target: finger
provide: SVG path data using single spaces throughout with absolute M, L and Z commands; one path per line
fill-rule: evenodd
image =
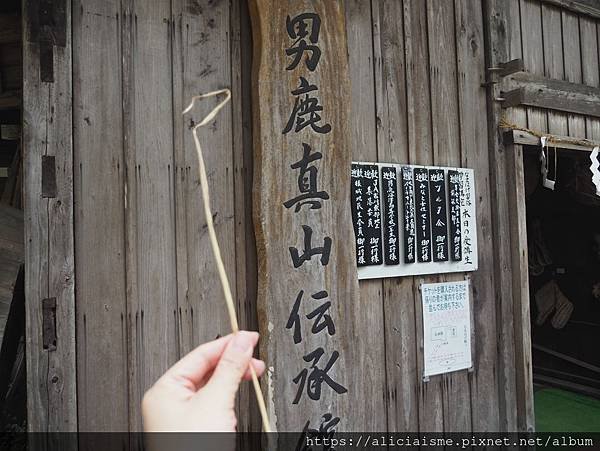
M 217 364 L 226 347 L 232 340 L 234 334 L 230 334 L 219 339 L 200 345 L 185 356 L 171 367 L 161 378 L 159 382 L 167 381 L 179 383 L 188 389 L 196 391 L 207 374 L 213 370 Z
M 265 363 L 261 360 L 253 358 L 251 361 L 251 363 L 258 378 L 264 373 L 265 369 Z M 197 385 L 197 389 L 203 388 L 213 375 L 214 369 L 206 373 L 201 382 Z M 252 377 L 249 366 L 243 377 L 244 380 L 251 380 Z
M 258 340 L 258 333 L 254 332 L 241 331 L 234 335 L 234 336 L 226 347 L 215 369 L 213 374 L 205 388 L 214 392 L 224 402 L 229 406 L 233 406 L 238 386 L 247 370 L 251 361 L 253 349 Z
M 253 358 L 251 362 L 252 367 L 254 368 L 255 373 L 259 378 L 264 372 L 266 367 L 264 362 L 261 360 Z M 250 367 L 249 366 L 245 373 L 243 379 L 246 380 L 251 380 L 252 376 L 251 375 Z

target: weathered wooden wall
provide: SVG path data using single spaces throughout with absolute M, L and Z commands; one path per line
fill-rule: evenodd
M 511 76 L 501 78 L 489 72 L 487 79 L 489 83 L 488 112 L 490 175 L 493 189 L 492 204 L 493 245 L 498 334 L 498 372 L 499 388 L 499 407 L 502 428 L 510 430 L 529 430 L 534 428 L 529 317 L 526 244 L 525 215 L 522 206 L 522 149 L 518 146 L 505 146 L 502 136 L 502 129 L 498 127 L 500 118 L 539 133 L 549 133 L 574 137 L 598 139 L 598 119 L 559 111 L 563 102 L 557 99 L 552 110 L 526 107 L 501 108 L 501 100 L 506 92 L 514 89 L 517 83 Z M 522 59 L 525 72 L 547 79 L 562 80 L 578 85 L 599 87 L 598 42 L 600 16 L 598 6 L 590 8 L 594 1 L 576 2 L 557 0 L 485 0 L 483 13 L 488 25 L 486 29 L 486 65 L 492 68 L 517 58 Z
M 141 428 L 139 406 L 143 391 L 172 363 L 195 345 L 229 331 L 202 213 L 189 120 L 182 119 L 181 111 L 191 95 L 223 87 L 231 87 L 234 100 L 202 134 L 217 231 L 237 301 L 242 327 L 256 328 L 256 255 L 252 222 L 251 43 L 248 9 L 245 0 L 121 0 L 73 0 L 54 2 L 65 7 L 65 41 L 53 43 L 54 80 L 40 78 L 48 64 L 47 54 L 40 55 L 40 39 L 31 28 L 25 28 L 24 144 L 26 173 L 28 338 L 30 429 L 137 430 Z M 355 331 L 371 343 L 378 362 L 378 385 L 384 387 L 372 403 L 370 428 L 393 431 L 514 430 L 517 426 L 517 380 L 510 249 L 505 238 L 510 226 L 501 220 L 508 207 L 499 176 L 506 168 L 496 148 L 496 130 L 488 127 L 485 111 L 499 112 L 486 101 L 485 38 L 496 0 L 344 0 L 348 41 L 353 159 L 418 164 L 460 165 L 475 168 L 478 212 L 479 270 L 472 274 L 474 322 L 474 370 L 435 377 L 423 383 L 419 277 L 360 282 L 361 305 L 374 329 Z M 526 67 L 533 72 L 598 86 L 597 22 L 536 0 L 510 0 L 513 7 L 502 9 L 509 25 L 496 35 L 509 57 L 525 56 Z M 596 120 L 541 111 L 514 109 L 512 117 L 528 126 L 584 136 L 599 133 Z M 44 350 L 41 340 L 41 299 L 57 297 L 57 350 Z M 57 184 L 56 198 L 41 198 L 41 156 L 55 156 Z M 245 385 L 240 395 L 241 428 L 258 430 L 251 393 Z M 38 0 L 26 1 L 25 24 L 39 23 Z M 452 280 L 463 275 L 423 277 L 423 281 Z
M 590 14 L 590 8 L 574 7 L 572 2 L 557 0 L 507 0 L 507 7 L 511 12 L 511 19 L 509 23 L 510 59 L 522 58 L 527 72 L 548 78 L 600 88 L 600 73 L 598 40 L 600 36 L 600 3 Z M 508 112 L 507 117 L 517 124 L 537 131 L 580 138 L 600 139 L 600 119 L 592 117 L 533 108 L 515 108 Z M 595 2 L 586 2 L 591 5 Z
M 74 187 L 76 203 L 75 234 L 77 267 L 78 379 L 79 430 L 140 430 L 139 408 L 142 395 L 158 376 L 181 356 L 200 343 L 228 333 L 228 323 L 201 208 L 196 159 L 190 132 L 191 121 L 180 114 L 192 95 L 227 86 L 233 88 L 233 102 L 202 135 L 217 231 L 242 316 L 241 324 L 249 328 L 247 287 L 256 276 L 247 267 L 248 233 L 247 190 L 249 145 L 244 140 L 243 104 L 249 97 L 242 94 L 242 81 L 240 3 L 204 1 L 103 2 L 84 0 L 75 2 L 73 17 L 74 71 L 74 145 L 77 150 Z

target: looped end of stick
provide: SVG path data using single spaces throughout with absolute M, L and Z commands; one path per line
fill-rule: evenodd
M 228 103 L 231 98 L 231 91 L 227 88 L 222 89 L 214 91 L 208 93 L 195 96 L 192 97 L 190 104 L 186 107 L 182 113 L 183 116 L 188 113 L 192 110 L 194 106 L 196 101 L 207 98 L 221 95 L 225 95 L 225 97 L 204 119 L 193 128 L 195 129 L 205 125 L 213 119 L 223 106 Z

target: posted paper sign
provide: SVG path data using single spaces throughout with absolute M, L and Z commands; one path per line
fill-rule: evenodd
M 471 342 L 471 332 L 469 290 L 469 281 L 465 281 L 425 284 L 421 286 L 423 313 L 424 355 L 424 377 L 466 369 L 472 367 Z

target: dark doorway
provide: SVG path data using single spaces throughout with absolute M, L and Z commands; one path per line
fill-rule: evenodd
M 565 150 L 551 148 L 544 150 L 547 163 L 547 183 L 542 172 L 542 150 L 538 147 L 524 147 L 524 158 L 530 287 L 532 351 L 537 425 L 542 429 L 539 422 L 569 421 L 560 417 L 562 409 L 574 409 L 574 413 L 590 406 L 597 416 L 589 420 L 599 422 L 600 402 L 591 401 L 600 398 L 600 355 L 597 342 L 600 335 L 600 197 L 592 180 L 590 152 Z M 552 413 L 542 409 L 542 405 L 552 406 Z

